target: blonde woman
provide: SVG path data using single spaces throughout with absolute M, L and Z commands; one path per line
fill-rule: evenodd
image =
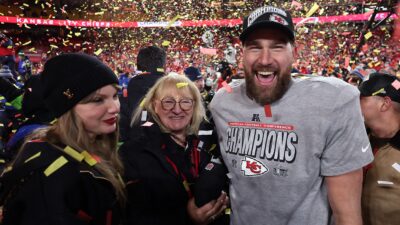
M 227 201 L 226 194 L 222 194 L 217 201 L 212 201 L 199 208 L 195 207 L 195 216 L 189 215 L 187 211 L 188 203 L 193 201 L 193 185 L 202 169 L 208 163 L 210 156 L 199 148 L 198 129 L 204 119 L 205 115 L 199 91 L 189 79 L 182 75 L 169 75 L 159 79 L 146 95 L 144 100 L 134 115 L 133 122 L 140 124 L 141 136 L 132 137 L 119 149 L 124 165 L 128 200 L 127 209 L 128 224 L 142 225 L 153 224 L 165 225 L 208 224 L 226 207 Z M 146 120 L 146 113 L 150 119 Z

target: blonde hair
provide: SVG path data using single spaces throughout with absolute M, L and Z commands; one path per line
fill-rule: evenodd
M 117 151 L 117 147 L 119 135 L 118 130 L 118 121 L 116 131 L 108 134 L 97 135 L 94 141 L 85 129 L 82 121 L 73 110 L 69 110 L 56 120 L 57 122 L 45 128 L 36 130 L 32 135 L 28 136 L 24 144 L 21 148 L 22 150 L 25 144 L 30 140 L 37 139 L 47 142 L 58 149 L 63 150 L 59 145 L 61 143 L 71 147 L 79 152 L 87 151 L 100 157 L 101 161 L 94 165 L 94 168 L 98 170 L 106 179 L 110 181 L 114 188 L 119 202 L 123 205 L 126 200 L 123 181 L 122 183 L 120 177 L 116 176 L 118 173 L 122 175 L 123 171 L 123 167 Z M 94 92 L 79 102 L 81 103 L 86 103 L 95 96 L 97 92 Z
M 142 102 L 136 109 L 133 115 L 132 119 L 131 124 L 136 124 L 140 123 L 141 114 L 143 110 L 147 111 L 152 117 L 156 123 L 160 126 L 161 130 L 166 133 L 172 133 L 168 128 L 164 126 L 155 111 L 154 105 L 154 101 L 158 99 L 161 95 L 162 97 L 166 91 L 172 88 L 177 88 L 178 92 L 182 93 L 185 91 L 189 91 L 193 98 L 194 102 L 193 111 L 193 115 L 190 123 L 186 130 L 186 135 L 197 134 L 201 123 L 205 118 L 205 111 L 200 93 L 198 89 L 195 84 L 183 75 L 175 74 L 170 74 L 172 75 L 165 76 L 159 79 L 151 89 L 147 93 Z M 179 84 L 183 84 L 183 85 L 178 88 Z

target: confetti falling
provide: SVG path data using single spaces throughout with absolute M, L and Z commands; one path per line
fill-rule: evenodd
M 116 21 L 121 22 L 144 21 L 148 22 L 167 21 L 164 28 L 125 29 L 119 28 L 78 27 L 71 26 L 57 27 L 43 27 L 32 25 L 24 25 L 20 28 L 23 32 L 34 33 L 38 30 L 41 35 L 31 40 L 21 38 L 13 40 L 16 47 L 24 47 L 26 51 L 46 54 L 50 56 L 65 51 L 82 51 L 97 55 L 113 69 L 122 68 L 133 72 L 135 65 L 137 52 L 141 47 L 154 44 L 166 49 L 168 56 L 168 70 L 180 72 L 186 67 L 194 64 L 203 67 L 216 64 L 224 58 L 224 51 L 228 43 L 232 44 L 240 53 L 240 42 L 237 38 L 241 30 L 240 26 L 222 27 L 177 27 L 173 25 L 181 21 L 193 21 L 219 19 L 236 19 L 261 5 L 270 4 L 292 10 L 294 18 L 333 16 L 372 13 L 377 1 L 365 1 L 365 5 L 371 5 L 361 10 L 358 4 L 351 1 L 338 0 L 318 1 L 305 1 L 301 0 L 276 3 L 272 1 L 235 1 L 224 3 L 209 0 L 199 1 L 144 1 L 122 0 L 97 2 L 93 4 L 83 1 L 68 2 L 62 5 L 57 5 L 55 1 L 36 1 L 23 3 L 16 2 L 2 10 L 0 15 L 20 15 L 24 17 L 41 17 L 45 19 L 51 19 L 93 21 Z M 390 26 L 384 26 L 380 29 L 371 31 L 372 35 L 368 38 L 369 34 L 364 37 L 370 46 L 361 55 L 353 53 L 356 49 L 363 24 L 350 22 L 326 24 L 321 24 L 316 21 L 309 21 L 297 27 L 296 46 L 300 49 L 298 59 L 295 66 L 301 68 L 311 68 L 311 72 L 319 73 L 323 67 L 332 72 L 337 64 L 351 67 L 355 64 L 365 60 L 367 65 L 374 59 L 379 58 L 384 54 L 394 54 L 393 43 L 387 43 L 386 50 L 382 50 L 383 46 L 377 46 L 379 38 L 390 39 Z M 201 37 L 209 29 L 214 36 L 212 43 L 216 54 L 198 54 L 205 47 Z M 372 66 L 377 65 L 382 66 L 386 63 L 372 62 Z M 236 58 L 239 62 L 242 55 L 238 54 Z

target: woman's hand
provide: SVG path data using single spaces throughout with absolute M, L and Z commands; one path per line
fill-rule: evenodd
M 215 200 L 213 200 L 199 208 L 195 205 L 195 203 L 194 198 L 191 198 L 188 203 L 187 207 L 188 213 L 192 220 L 198 225 L 205 225 L 215 220 L 215 218 L 223 213 L 223 212 L 227 207 L 229 203 L 229 198 L 226 193 L 222 191 L 221 195 Z

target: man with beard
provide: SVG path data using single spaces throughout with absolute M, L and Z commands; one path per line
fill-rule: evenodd
M 371 162 L 373 157 L 361 114 L 358 89 L 336 78 L 311 77 L 306 79 L 295 79 L 290 76 L 295 54 L 295 42 L 293 22 L 288 11 L 266 5 L 255 10 L 243 19 L 243 31 L 240 36 L 243 47 L 243 63 L 246 81 L 235 87 L 224 88 L 216 94 L 210 106 L 219 137 L 222 157 L 229 170 L 231 207 L 232 207 L 231 224 L 268 224 L 281 225 L 316 224 L 320 225 L 335 224 L 362 225 L 361 208 L 362 167 Z

